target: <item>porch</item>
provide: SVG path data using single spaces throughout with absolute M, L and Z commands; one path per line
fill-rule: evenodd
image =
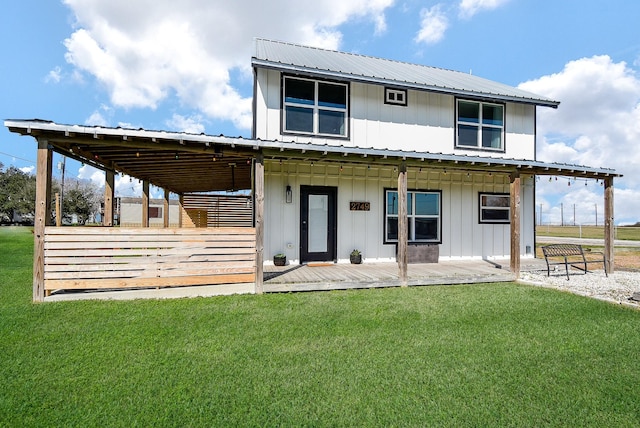
M 332 264 L 291 265 L 282 267 L 274 266 L 265 266 L 263 291 L 267 293 L 317 291 L 394 287 L 402 286 L 397 263 L 365 263 L 360 265 Z M 509 259 L 488 261 L 484 260 L 472 260 L 442 261 L 435 263 L 409 265 L 407 286 L 426 286 L 516 281 L 516 275 L 509 271 Z M 46 297 L 44 301 L 61 301 L 94 299 L 111 300 L 154 299 L 204 297 L 237 294 L 251 294 L 255 292 L 255 283 L 222 284 L 182 287 L 178 286 L 174 287 L 119 290 L 105 289 L 62 291 L 57 291 Z M 522 259 L 521 271 L 545 271 L 544 261 L 539 259 Z

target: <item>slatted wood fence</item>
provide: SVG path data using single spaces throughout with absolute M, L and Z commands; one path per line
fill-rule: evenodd
M 109 289 L 151 287 L 184 286 L 231 283 L 255 283 L 256 237 L 254 228 L 161 229 L 136 228 L 45 227 L 44 288 L 47 292 L 62 289 Z

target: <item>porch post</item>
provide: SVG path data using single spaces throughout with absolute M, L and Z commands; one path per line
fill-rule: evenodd
M 605 212 L 604 229 L 604 249 L 608 273 L 614 273 L 614 204 L 613 181 L 613 177 L 607 177 L 604 181 L 604 208 Z
M 38 139 L 36 185 L 36 195 L 34 233 L 33 287 L 33 302 L 43 302 L 45 296 L 44 281 L 44 259 L 45 237 L 45 226 L 51 225 L 50 196 L 52 165 L 52 154 L 48 147 L 48 141 L 45 139 Z
M 183 194 L 179 194 L 179 198 L 178 202 L 179 204 L 178 217 L 178 223 L 180 228 L 184 227 L 183 221 L 184 205 L 184 198 Z
M 256 245 L 255 294 L 263 294 L 263 274 L 264 252 L 264 156 L 260 152 L 256 157 L 254 165 L 255 170 L 254 197 L 255 221 Z
M 108 169 L 105 173 L 105 184 L 104 205 L 103 222 L 103 226 L 109 227 L 113 226 L 113 210 L 114 188 L 115 173 Z
M 142 185 L 143 183 L 142 206 L 142 227 L 149 227 L 149 183 L 147 180 L 143 180 Z
M 164 228 L 168 228 L 170 224 L 169 220 L 170 220 L 169 214 L 170 204 L 170 194 L 169 190 L 165 189 L 164 191 L 163 220 L 163 224 Z
M 521 180 L 519 171 L 514 171 L 510 176 L 510 212 L 511 216 L 510 227 L 511 236 L 510 251 L 510 269 L 515 275 L 517 280 L 520 276 L 520 213 L 521 203 L 520 199 L 521 185 Z
M 402 286 L 407 286 L 407 266 L 408 260 L 407 256 L 408 244 L 408 224 L 407 201 L 407 170 L 406 165 L 403 161 L 399 169 L 398 180 L 398 252 L 397 256 L 399 268 L 399 278 Z

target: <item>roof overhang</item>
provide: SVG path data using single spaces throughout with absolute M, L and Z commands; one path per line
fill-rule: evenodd
M 456 170 L 560 176 L 600 179 L 607 177 L 621 177 L 613 169 L 525 160 L 425 152 L 407 151 L 305 143 L 237 138 L 199 134 L 92 126 L 64 125 L 42 120 L 7 120 L 3 123 L 12 132 L 46 141 L 52 150 L 100 169 L 124 173 L 140 179 L 148 180 L 151 184 L 178 193 L 247 189 L 251 187 L 251 171 L 252 161 L 259 152 L 267 159 L 319 162 L 334 162 L 386 166 L 396 166 L 403 163 L 408 167 L 426 167 Z
M 282 72 L 320 78 L 390 86 L 402 88 L 427 91 L 461 97 L 465 97 L 483 100 L 510 102 L 557 108 L 561 102 L 546 99 L 518 97 L 509 95 L 459 89 L 441 86 L 424 84 L 417 82 L 409 82 L 400 80 L 388 79 L 371 76 L 367 76 L 322 69 L 312 68 L 291 64 L 287 64 L 252 58 L 252 65 L 255 67 L 277 70 Z

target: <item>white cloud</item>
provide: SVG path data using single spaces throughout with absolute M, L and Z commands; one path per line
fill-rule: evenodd
M 203 119 L 201 115 L 197 115 L 190 117 L 185 117 L 178 114 L 174 114 L 171 119 L 166 121 L 166 124 L 169 128 L 169 130 L 174 130 L 179 132 L 183 132 L 195 134 L 199 134 L 205 132 L 205 127 L 202 123 Z
M 636 173 L 640 160 L 640 153 L 637 149 L 637 143 L 640 139 L 640 80 L 624 62 L 616 63 L 607 56 L 596 56 L 569 62 L 561 72 L 521 84 L 520 88 L 560 101 L 561 105 L 557 110 L 546 108 L 538 108 L 538 160 L 612 168 L 625 176 L 615 180 L 615 219 L 637 221 L 640 190 L 640 175 Z M 544 198 L 554 196 L 569 204 L 592 203 L 583 193 L 573 202 L 575 190 L 569 187 L 566 180 L 559 180 L 565 185 L 559 186 L 555 183 L 542 183 L 537 188 L 538 194 Z M 595 195 L 598 204 L 602 204 L 601 189 L 591 184 L 586 188 Z
M 268 2 L 249 0 L 228 1 L 222 0 L 188 0 L 177 2 L 170 0 L 63 0 L 76 15 L 76 31 L 65 41 L 67 61 L 80 71 L 94 76 L 108 91 L 113 105 L 126 108 L 155 108 L 170 95 L 176 95 L 184 106 L 197 109 L 210 118 L 230 120 L 240 129 L 249 129 L 251 124 L 251 99 L 242 96 L 231 84 L 231 74 L 236 73 L 249 73 L 252 37 L 265 37 L 334 49 L 339 47 L 341 36 L 338 27 L 351 19 L 367 19 L 374 23 L 376 33 L 386 29 L 384 12 L 395 0 L 323 0 L 311 2 L 300 2 L 296 0 L 276 0 Z
M 99 111 L 94 111 L 85 121 L 85 125 L 92 126 L 101 126 L 105 127 L 109 125 L 107 121 Z
M 26 167 L 23 167 L 19 168 L 20 171 L 26 174 L 32 174 L 35 170 L 35 166 L 30 166 Z
M 94 183 L 98 188 L 103 188 L 105 183 L 105 173 L 102 171 L 92 167 L 88 165 L 83 165 L 79 168 L 77 177 L 80 179 L 87 179 Z
M 444 36 L 444 34 L 449 25 L 449 21 L 446 15 L 442 10 L 442 5 L 438 4 L 428 9 L 421 9 L 421 28 L 416 36 L 415 41 L 418 43 L 434 44 L 440 41 Z
M 480 11 L 485 10 L 490 10 L 495 9 L 505 4 L 511 0 L 462 0 L 459 5 L 460 17 L 466 19 L 470 18 Z
M 51 69 L 45 78 L 45 82 L 48 83 L 52 82 L 55 83 L 59 83 L 62 77 L 62 72 L 61 67 L 57 66 L 52 71 Z

